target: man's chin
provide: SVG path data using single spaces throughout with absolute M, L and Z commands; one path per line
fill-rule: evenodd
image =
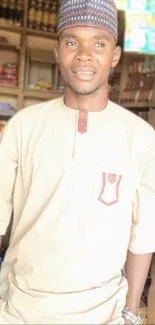
M 81 96 L 87 96 L 92 94 L 97 91 L 97 89 L 100 87 L 91 88 L 87 89 L 89 88 L 83 88 L 85 87 L 81 88 L 76 87 L 78 88 L 71 86 L 69 86 L 72 91 L 73 92 L 78 95 Z

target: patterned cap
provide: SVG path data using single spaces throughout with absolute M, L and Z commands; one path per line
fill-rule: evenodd
M 62 0 L 60 10 L 58 30 L 58 35 L 64 30 L 68 28 L 81 26 L 96 27 L 103 29 L 111 33 L 117 41 L 117 9 L 115 4 L 113 0 Z

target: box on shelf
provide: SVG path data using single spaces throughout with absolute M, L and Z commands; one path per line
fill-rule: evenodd
M 0 83 L 1 85 L 12 86 L 17 86 L 18 84 L 18 71 L 17 64 L 15 63 L 6 63 L 1 66 L 0 67 Z

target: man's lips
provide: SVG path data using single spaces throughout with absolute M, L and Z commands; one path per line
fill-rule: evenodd
M 95 73 L 94 69 L 87 67 L 80 67 L 73 69 L 73 73 L 77 79 L 82 80 L 88 81 L 93 79 Z
M 74 74 L 75 73 L 86 73 L 84 72 L 89 73 L 95 73 L 95 70 L 93 68 L 86 66 L 85 67 L 83 66 L 79 67 L 77 67 L 72 70 Z

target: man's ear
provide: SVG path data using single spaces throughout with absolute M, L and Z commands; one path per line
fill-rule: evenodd
M 120 46 L 116 46 L 114 50 L 112 64 L 112 68 L 115 68 L 117 65 L 120 59 L 122 51 Z
M 54 52 L 55 58 L 57 63 L 59 63 L 58 52 L 58 42 L 57 42 L 54 48 Z

